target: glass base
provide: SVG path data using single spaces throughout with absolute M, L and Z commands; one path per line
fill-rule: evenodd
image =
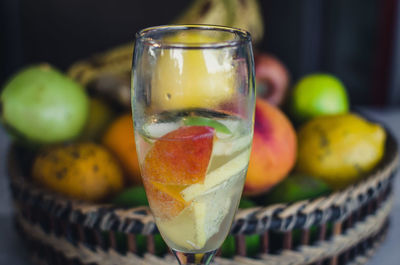
M 210 264 L 212 260 L 215 255 L 217 250 L 212 251 L 204 253 L 186 253 L 171 249 L 173 253 L 177 259 L 180 265 L 206 265 Z

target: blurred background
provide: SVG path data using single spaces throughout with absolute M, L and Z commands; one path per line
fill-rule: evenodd
M 256 48 L 261 51 L 271 53 L 279 58 L 289 69 L 293 83 L 305 74 L 318 71 L 331 73 L 340 78 L 347 87 L 352 104 L 378 106 L 400 106 L 400 6 L 397 0 L 286 0 L 277 1 L 265 0 L 260 2 L 264 18 L 265 36 Z M 190 1 L 182 0 L 158 1 L 142 1 L 120 0 L 109 1 L 93 0 L 42 0 L 38 1 L 18 0 L 1 0 L 0 5 L 0 79 L 1 83 L 24 65 L 32 63 L 46 61 L 65 71 L 74 62 L 119 45 L 132 41 L 136 32 L 143 27 L 169 23 L 189 5 Z
M 256 54 L 274 55 L 284 65 L 283 70 L 275 65 L 273 70 L 266 73 L 277 78 L 275 85 L 287 89 L 287 70 L 290 76 L 289 90 L 303 77 L 311 73 L 324 72 L 339 78 L 345 86 L 353 109 L 382 124 L 394 132 L 396 139 L 400 142 L 400 0 L 259 0 L 264 35 L 255 46 Z M 0 92 L 9 78 L 27 65 L 46 62 L 65 72 L 78 61 L 89 62 L 89 73 L 92 68 L 101 74 L 101 60 L 89 59 L 94 55 L 108 51 L 116 47 L 133 42 L 135 33 L 145 27 L 171 23 L 183 13 L 193 1 L 181 0 L 158 1 L 106 0 L 0 0 Z M 110 94 L 116 94 L 115 86 L 127 92 L 119 107 L 105 102 L 97 113 L 100 121 L 96 137 L 89 138 L 114 151 L 122 164 L 129 167 L 136 150 L 125 144 L 130 140 L 133 145 L 129 89 L 130 58 L 125 55 L 123 78 L 117 75 L 115 83 L 107 83 L 107 79 L 98 79 L 109 87 Z M 13 228 L 12 203 L 6 169 L 6 156 L 12 140 L 6 133 L 5 126 L 0 124 L 0 235 L 0 264 L 26 265 L 28 259 Z M 397 193 L 391 220 L 393 225 L 383 248 L 369 264 L 397 265 L 399 260 L 398 243 L 400 228 L 400 199 L 398 191 L 400 182 L 396 183 Z M 99 135 L 116 130 L 121 135 L 107 134 L 113 141 L 109 143 Z M 207 13 L 212 0 L 205 0 L 200 13 Z M 346 97 L 333 99 L 342 107 L 348 101 Z M 77 73 L 76 79 L 90 90 L 90 86 Z M 247 12 L 241 11 L 247 22 L 251 20 L 248 16 L 258 12 Z M 96 120 L 96 110 L 91 109 L 89 121 Z M 266 70 L 267 60 L 264 56 L 264 62 L 255 67 Z M 117 126 L 120 116 L 125 122 L 122 128 Z M 70 105 L 70 109 L 76 109 L 75 100 Z M 296 154 L 296 145 L 292 145 L 292 154 Z M 270 175 L 259 169 L 261 176 Z M 91 105 L 98 98 L 91 96 Z M 122 150 L 113 150 L 113 146 L 117 148 L 123 146 Z M 283 108 L 283 103 L 272 104 Z M 290 128 L 292 135 L 296 133 L 294 129 Z M 140 177 L 136 166 L 136 177 Z M 284 161 L 284 157 L 275 160 Z M 118 63 L 111 66 L 122 66 Z

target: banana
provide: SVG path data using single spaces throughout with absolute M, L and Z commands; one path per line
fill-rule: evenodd
M 101 54 L 95 55 L 87 60 L 80 61 L 72 65 L 67 72 L 68 76 L 69 76 L 85 86 L 98 77 L 105 73 L 116 74 L 124 73 L 129 73 L 131 67 L 133 51 L 133 44 L 129 43 L 115 48 L 105 52 Z
M 173 20 L 173 24 L 202 24 L 223 25 L 227 26 L 232 24 L 235 16 L 234 2 L 238 0 L 194 0 L 188 8 L 183 13 L 183 14 L 174 21 Z
M 92 89 L 102 95 L 115 101 L 126 108 L 130 108 L 130 77 L 133 49 L 133 43 L 128 43 L 105 52 L 101 54 L 95 55 L 88 59 L 77 62 L 70 67 L 67 74 L 84 86 Z M 257 43 L 262 39 L 264 31 L 263 20 L 260 10 L 258 0 L 194 0 L 180 17 L 173 21 L 174 24 L 207 24 L 222 25 L 245 29 L 249 31 L 252 35 L 253 43 Z
M 233 22 L 230 26 L 244 29 L 250 32 L 252 36 L 253 43 L 257 43 L 261 41 L 263 37 L 264 33 L 264 26 L 262 14 L 261 15 L 259 2 L 256 0 L 234 0 L 230 1 L 234 4 L 235 15 L 233 21 Z
M 262 39 L 264 32 L 263 20 L 258 0 L 195 0 L 182 15 L 178 19 L 173 22 L 176 24 L 211 24 L 229 26 L 244 29 L 250 32 L 254 43 L 258 43 Z
M 124 107 L 129 108 L 130 106 L 130 75 L 133 51 L 133 44 L 129 43 L 94 56 L 86 60 L 80 61 L 72 65 L 67 72 L 68 76 L 74 79 L 82 85 L 91 89 L 107 98 L 111 99 Z

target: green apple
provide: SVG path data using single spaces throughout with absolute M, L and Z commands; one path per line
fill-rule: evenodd
M 46 64 L 29 67 L 16 74 L 5 86 L 0 97 L 0 102 L 2 106 L 2 120 L 6 127 L 15 135 L 23 139 L 27 142 L 35 144 L 46 144 L 61 142 L 75 138 L 81 131 L 87 119 L 88 113 L 88 98 L 84 90 L 80 85 Z
M 349 99 L 345 88 L 342 82 L 337 78 L 332 75 L 328 74 L 317 73 L 308 75 L 299 80 L 293 89 L 290 102 L 290 112 L 295 121 L 301 123 L 318 116 L 346 113 L 349 111 Z

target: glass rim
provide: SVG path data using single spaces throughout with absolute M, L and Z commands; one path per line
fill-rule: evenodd
M 135 34 L 136 41 L 140 41 L 143 45 L 147 46 L 151 46 L 157 48 L 163 48 L 198 49 L 212 49 L 217 48 L 236 47 L 244 44 L 251 43 L 251 35 L 248 31 L 241 29 L 232 27 L 216 25 L 200 24 L 184 24 L 180 25 L 164 25 L 148 27 L 141 30 Z M 183 30 L 191 30 L 195 29 L 207 31 L 215 30 L 230 33 L 240 37 L 238 39 L 234 39 L 222 41 L 216 41 L 207 43 L 201 42 L 198 43 L 194 42 L 189 45 L 182 42 L 163 42 L 152 39 L 154 38 L 145 37 L 152 33 L 159 32 L 163 32 Z

